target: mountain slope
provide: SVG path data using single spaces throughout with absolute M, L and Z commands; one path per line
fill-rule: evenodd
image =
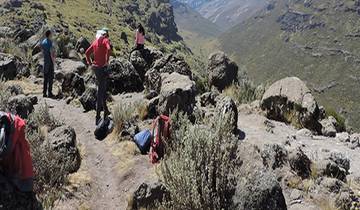
M 297 76 L 307 81 L 309 86 L 314 89 L 321 103 L 329 107 L 334 107 L 348 117 L 352 126 L 359 128 L 360 111 L 356 108 L 360 105 L 359 79 L 360 75 L 359 70 L 360 54 L 359 33 L 360 21 L 358 11 L 360 11 L 357 1 L 348 0 L 342 1 L 337 0 L 331 1 L 322 0 L 316 1 L 295 1 L 277 0 L 268 6 L 266 10 L 261 11 L 254 17 L 243 23 L 238 25 L 219 38 L 219 46 L 234 57 L 247 71 L 252 78 L 260 82 L 269 82 L 287 76 Z
M 27 30 L 26 35 L 30 36 L 39 32 L 40 29 L 45 26 L 53 28 L 57 33 L 70 33 L 75 38 L 82 36 L 86 38 L 90 41 L 94 39 L 97 30 L 107 26 L 110 30 L 110 36 L 117 52 L 121 54 L 127 52 L 132 48 L 133 44 L 134 31 L 138 23 L 142 23 L 145 27 L 147 31 L 147 44 L 168 52 L 177 51 L 189 53 L 178 33 L 174 18 L 172 7 L 168 0 L 162 1 L 157 0 L 153 1 L 147 0 L 134 1 L 130 0 L 116 1 L 82 0 L 66 1 L 41 0 L 37 1 L 21 1 L 20 6 L 0 9 L 0 22 L 2 26 L 7 26 L 16 31 L 23 29 Z M 24 37 L 25 40 L 29 37 Z
M 179 33 L 184 39 L 186 43 L 194 52 L 198 53 L 202 53 L 206 54 L 208 52 L 203 52 L 204 48 L 203 46 L 208 42 L 221 34 L 220 28 L 215 24 L 205 18 L 200 14 L 189 6 L 188 5 L 175 0 L 171 1 L 174 11 L 175 21 L 179 29 Z

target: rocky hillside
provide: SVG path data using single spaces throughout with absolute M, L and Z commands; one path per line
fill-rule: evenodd
M 57 33 L 62 34 L 71 39 L 72 44 L 80 37 L 84 37 L 90 41 L 94 39 L 96 31 L 104 27 L 109 27 L 112 41 L 118 54 L 123 54 L 128 51 L 133 45 L 134 31 L 138 23 L 142 23 L 148 32 L 146 38 L 149 43 L 146 44 L 155 46 L 169 52 L 180 51 L 187 53 L 188 51 L 182 42 L 182 38 L 178 34 L 178 30 L 174 21 L 174 17 L 172 7 L 168 1 L 151 1 L 147 0 L 137 1 L 133 1 L 129 0 L 112 2 L 113 1 L 88 0 L 68 1 L 41 0 L 40 1 L 16 1 L 4 0 L 0 12 L 0 22 L 2 27 L 0 29 L 0 37 L 14 37 L 18 43 L 24 42 L 47 26 L 53 28 Z
M 346 116 L 353 127 L 359 128 L 360 115 L 358 108 L 360 104 L 359 81 L 359 33 L 358 29 L 360 25 L 359 16 L 359 2 L 351 0 L 339 1 L 295 1 L 277 0 L 269 4 L 266 9 L 244 23 L 236 26 L 219 38 L 219 47 L 228 52 L 244 68 L 255 81 L 267 83 L 286 76 L 297 76 L 305 80 L 315 92 L 318 99 L 327 107 L 332 107 Z

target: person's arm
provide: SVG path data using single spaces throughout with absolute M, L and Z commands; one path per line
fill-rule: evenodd
M 92 65 L 91 55 L 93 52 L 93 44 L 86 50 L 85 54 L 86 56 L 86 60 L 88 65 Z
M 106 56 L 105 54 L 106 60 L 107 65 L 109 62 L 110 55 L 112 50 L 111 47 L 112 49 L 111 44 L 110 42 L 107 38 L 105 42 L 106 50 Z

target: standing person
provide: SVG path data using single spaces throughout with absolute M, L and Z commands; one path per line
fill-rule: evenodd
M 136 50 L 140 50 L 144 49 L 145 37 L 145 30 L 143 26 L 141 25 L 143 24 L 139 24 L 136 32 L 135 41 L 135 47 L 133 51 Z
M 105 28 L 99 32 L 102 34 L 93 42 L 86 52 L 86 59 L 89 66 L 91 66 L 96 75 L 98 86 L 97 96 L 96 119 L 96 126 L 101 118 L 101 111 L 104 111 L 104 118 L 106 118 L 110 113 L 106 103 L 106 97 L 107 85 L 109 76 L 108 69 L 107 70 L 112 47 L 110 42 L 109 37 L 108 29 Z M 93 55 L 93 60 L 91 59 L 91 55 Z
M 53 46 L 52 37 L 52 32 L 48 29 L 45 33 L 45 39 L 41 42 L 41 46 L 44 58 L 44 65 L 43 70 L 44 74 L 43 95 L 43 97 L 47 97 L 51 98 L 54 97 L 52 91 L 53 82 L 54 78 L 54 73 L 55 55 L 55 51 Z

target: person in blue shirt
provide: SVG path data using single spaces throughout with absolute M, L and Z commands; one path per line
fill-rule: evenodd
M 44 75 L 43 92 L 43 96 L 51 98 L 54 97 L 52 91 L 53 82 L 54 78 L 54 71 L 55 57 L 55 53 L 52 41 L 52 32 L 48 29 L 45 33 L 45 39 L 41 42 L 41 46 L 44 58 L 44 64 L 43 69 Z

